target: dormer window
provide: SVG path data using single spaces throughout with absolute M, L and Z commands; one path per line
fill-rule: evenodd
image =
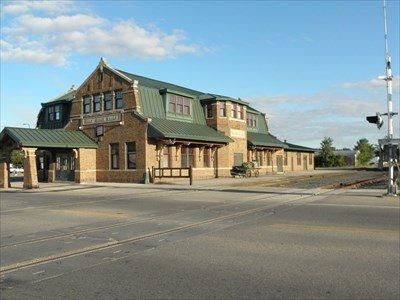
M 253 114 L 248 113 L 250 114 L 247 115 L 247 126 L 251 128 L 257 128 L 257 116 Z
M 206 104 L 205 107 L 206 114 L 206 118 L 213 118 L 212 105 L 210 104 Z
M 55 105 L 54 109 L 55 113 L 55 120 L 58 121 L 59 121 L 61 117 L 60 112 L 60 105 Z
M 53 121 L 54 119 L 54 108 L 55 107 L 52 106 L 48 107 L 48 119 L 49 121 Z
M 171 113 L 179 115 L 190 116 L 191 109 L 190 108 L 190 99 L 186 97 L 178 95 L 170 94 L 168 96 L 168 112 Z

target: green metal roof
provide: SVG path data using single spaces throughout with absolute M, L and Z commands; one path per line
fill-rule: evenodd
M 42 105 L 55 104 L 55 103 L 64 102 L 68 102 L 73 100 L 75 96 L 76 90 L 76 89 L 71 88 L 71 89 L 55 98 L 46 102 L 42 103 Z
M 159 90 L 166 89 L 170 89 L 179 92 L 197 96 L 205 93 L 198 91 L 180 86 L 173 84 L 153 79 L 138 75 L 133 74 L 120 70 L 116 70 L 129 78 L 133 80 L 138 80 L 140 85 Z
M 294 144 L 285 142 L 288 147 L 287 151 L 288 150 L 300 151 L 307 152 L 314 152 L 317 150 L 307 147 L 306 147 L 299 145 Z
M 287 145 L 278 139 L 274 136 L 268 133 L 267 134 L 263 133 L 251 132 L 247 132 L 247 135 L 248 143 L 252 146 L 270 147 L 277 148 L 287 148 Z
M 98 145 L 82 132 L 80 131 L 68 131 L 61 129 L 33 129 L 27 128 L 5 127 L 0 134 L 0 141 L 2 141 L 5 136 L 9 136 L 13 141 L 24 147 L 30 147 L 41 148 L 45 147 L 54 148 L 98 148 Z
M 206 94 L 200 95 L 199 97 L 201 101 L 207 101 L 211 100 L 222 101 L 228 101 L 238 103 L 247 106 L 249 105 L 249 103 L 244 101 L 243 100 L 230 97 L 216 94 L 212 94 L 208 93 Z
M 142 113 L 145 117 L 156 118 L 167 118 L 165 104 L 163 98 L 158 89 L 150 88 L 143 86 L 139 85 L 139 92 L 141 103 L 141 107 Z M 181 120 L 184 122 L 192 122 L 192 123 L 205 125 L 206 123 L 203 109 L 199 100 L 197 99 L 191 99 L 192 109 L 192 117 L 188 120 Z
M 183 122 L 165 119 L 157 118 L 152 118 L 149 124 L 149 138 L 159 138 L 178 139 L 198 141 L 221 143 L 228 143 L 233 141 L 230 138 L 210 127 L 204 124 L 195 124 L 187 122 Z

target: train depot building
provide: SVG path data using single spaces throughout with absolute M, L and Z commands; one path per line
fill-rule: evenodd
M 130 182 L 135 183 L 146 182 L 156 168 L 162 168 L 171 172 L 179 172 L 179 168 L 190 168 L 195 179 L 231 176 L 232 167 L 240 165 L 245 162 L 256 162 L 260 169 L 260 174 L 277 173 L 314 169 L 314 150 L 309 148 L 281 141 L 269 132 L 265 114 L 253 108 L 243 100 L 219 95 L 206 93 L 125 72 L 114 68 L 101 59 L 97 67 L 77 89 L 72 88 L 61 96 L 42 104 L 35 129 L 5 127 L 0 134 L 1 160 L 0 171 L 0 187 L 5 188 L 9 187 L 9 165 L 11 150 L 22 150 L 25 156 L 24 167 L 24 188 L 36 188 L 40 182 L 73 181 L 80 183 L 101 182 Z

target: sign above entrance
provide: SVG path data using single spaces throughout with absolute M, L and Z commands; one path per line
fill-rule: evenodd
M 87 125 L 103 123 L 118 122 L 120 122 L 122 119 L 122 115 L 119 113 L 115 114 L 111 114 L 98 116 L 94 116 L 84 117 L 83 120 L 83 125 Z

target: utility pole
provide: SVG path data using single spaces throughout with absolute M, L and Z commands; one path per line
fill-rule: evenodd
M 389 53 L 388 42 L 387 20 L 386 5 L 386 0 L 383 0 L 384 31 L 385 51 L 385 67 L 386 75 L 382 79 L 386 81 L 387 99 L 387 111 L 388 125 L 387 140 L 383 143 L 387 145 L 389 174 L 388 175 L 388 195 L 392 195 L 396 194 L 396 184 L 394 181 L 394 169 L 396 150 L 397 146 L 393 139 L 393 116 L 392 87 L 392 78 L 393 80 L 391 65 L 391 58 Z

